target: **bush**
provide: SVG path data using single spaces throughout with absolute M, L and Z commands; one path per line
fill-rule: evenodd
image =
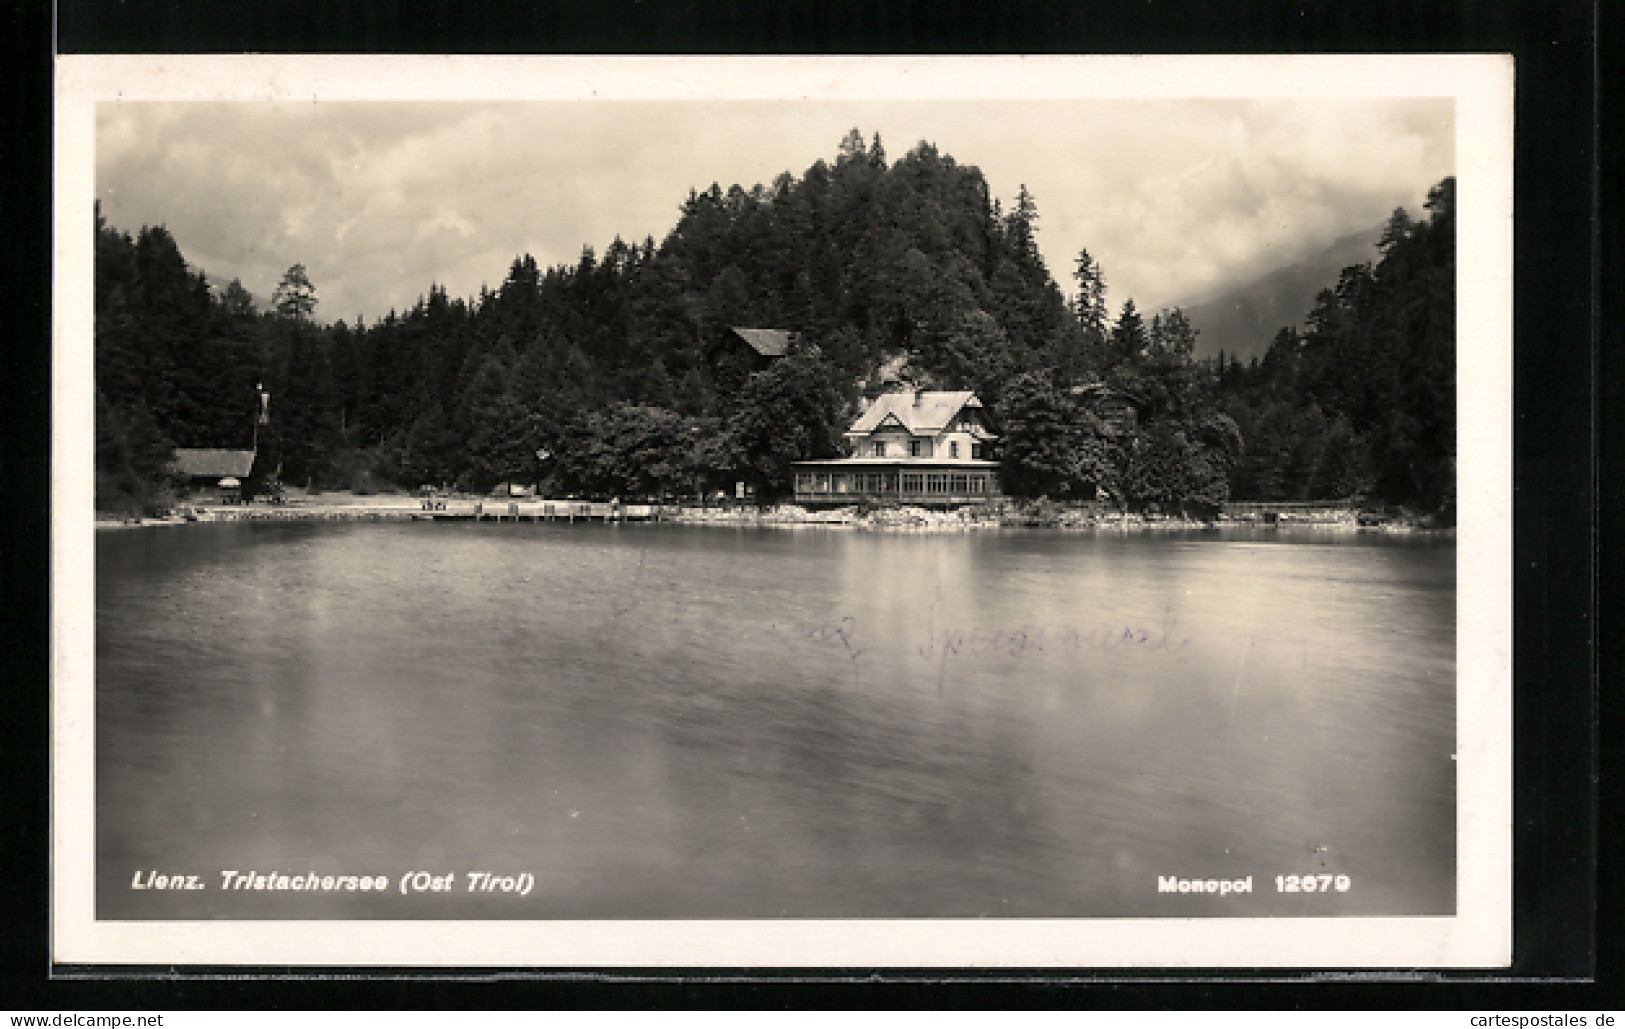
M 163 517 L 173 512 L 176 497 L 166 483 L 141 479 L 131 476 L 122 476 L 99 471 L 96 475 L 95 507 L 98 514 L 121 518 L 144 517 Z
M 359 496 L 372 495 L 396 485 L 390 473 L 390 456 L 382 447 L 367 449 L 349 449 L 336 454 L 332 462 L 331 484 L 337 487 L 346 489 Z

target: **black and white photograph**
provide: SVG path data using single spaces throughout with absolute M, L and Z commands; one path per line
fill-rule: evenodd
M 53 598 L 55 936 L 61 961 L 588 965 L 1482 966 L 1509 961 L 1511 65 L 1495 56 L 1267 58 L 63 58 L 59 64 Z

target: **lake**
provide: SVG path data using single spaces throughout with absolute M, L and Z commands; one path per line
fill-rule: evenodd
M 97 918 L 783 918 L 1440 915 L 1455 912 L 1455 544 L 1432 538 L 1259 529 L 908 534 L 830 529 L 669 525 L 263 522 L 99 532 L 96 541 Z

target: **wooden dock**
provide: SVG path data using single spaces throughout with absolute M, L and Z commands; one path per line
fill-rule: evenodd
M 315 498 L 295 498 L 284 504 L 221 504 L 191 503 L 182 505 L 175 521 L 439 521 L 456 522 L 483 521 L 527 523 L 560 522 L 643 522 L 664 520 L 668 509 L 652 504 L 626 504 L 569 500 L 478 498 L 425 498 L 396 496 L 373 498 L 361 503 L 351 500 L 334 503 Z
M 661 508 L 650 504 L 615 504 L 598 502 L 531 500 L 489 500 L 485 501 L 440 503 L 436 506 L 428 506 L 414 517 L 437 521 L 508 521 L 517 522 L 592 521 L 607 522 L 660 520 Z

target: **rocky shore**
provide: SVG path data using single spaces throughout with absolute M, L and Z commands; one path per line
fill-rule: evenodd
M 1029 528 L 1087 531 L 1167 531 L 1229 527 L 1281 528 L 1339 532 L 1429 533 L 1453 537 L 1455 528 L 1436 524 L 1429 518 L 1406 515 L 1363 517 L 1351 510 L 1328 508 L 1284 513 L 1270 520 L 1254 515 L 1234 517 L 1222 515 L 1210 521 L 1178 516 L 1146 515 L 1089 507 L 1070 508 L 1043 502 L 940 510 L 913 506 L 810 509 L 791 504 L 759 509 L 672 509 L 663 514 L 664 520 L 704 524 L 806 526 L 846 526 L 870 530 L 928 532 L 947 532 Z
M 1423 533 L 1453 537 L 1455 527 L 1439 525 L 1430 517 L 1401 514 L 1375 516 L 1337 508 L 1298 510 L 1265 517 L 1255 513 L 1233 516 L 1221 514 L 1212 522 L 1177 516 L 1143 515 L 1091 506 L 1069 507 L 1043 501 L 1011 502 L 993 506 L 944 510 L 910 506 L 854 506 L 814 510 L 791 504 L 762 507 L 719 507 L 632 505 L 614 508 L 620 516 L 689 524 L 830 527 L 899 532 L 956 532 L 1030 528 L 1082 531 L 1170 531 L 1225 527 L 1309 529 L 1332 532 Z M 399 521 L 486 518 L 532 520 L 550 506 L 562 517 L 568 508 L 593 509 L 592 518 L 603 519 L 608 505 L 526 498 L 522 500 L 457 496 L 426 500 L 405 494 L 362 495 L 334 493 L 296 496 L 281 504 L 183 504 L 164 517 L 96 519 L 97 529 L 186 525 L 199 522 L 254 521 Z

